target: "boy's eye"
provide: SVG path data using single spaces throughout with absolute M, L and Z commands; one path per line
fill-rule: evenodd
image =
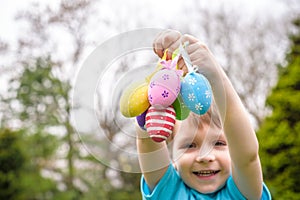
M 196 143 L 190 143 L 192 144 L 188 144 L 187 143 L 186 148 L 190 148 L 188 149 L 192 148 L 196 148 Z
M 215 144 L 215 146 L 226 146 L 226 143 L 223 141 L 216 141 Z

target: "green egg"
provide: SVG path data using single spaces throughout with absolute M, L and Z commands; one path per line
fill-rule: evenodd
M 173 104 L 172 104 L 176 113 L 176 119 L 179 120 L 183 120 L 187 118 L 190 112 L 189 108 L 185 105 L 183 100 L 180 94 L 179 94 Z

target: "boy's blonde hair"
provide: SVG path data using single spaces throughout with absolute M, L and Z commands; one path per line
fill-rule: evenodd
M 189 117 L 192 116 L 197 126 L 203 124 L 209 124 L 214 125 L 219 128 L 221 129 L 222 128 L 222 124 L 218 110 L 215 103 L 213 102 L 211 105 L 211 106 L 207 112 L 205 114 L 201 115 L 196 114 L 191 112 Z
M 194 123 L 195 127 L 201 128 L 204 124 L 207 125 L 209 125 L 211 127 L 217 127 L 220 131 L 223 128 L 221 119 L 217 108 L 215 103 L 213 102 L 211 106 L 208 111 L 204 114 L 203 115 L 199 115 L 195 113 L 191 112 L 186 120 L 192 120 L 192 123 Z M 175 138 L 177 134 L 181 134 L 182 133 L 178 133 L 180 128 L 180 124 L 184 121 L 176 121 L 175 130 L 174 128 L 173 134 L 169 137 L 167 141 L 168 147 L 170 151 L 169 152 L 173 154 L 173 148 L 174 138 Z M 217 135 L 220 135 L 220 133 L 217 133 Z M 171 157 L 173 157 L 172 154 Z
M 218 109 L 217 109 L 216 105 L 213 100 L 210 108 L 209 109 L 205 114 L 201 115 L 191 112 L 190 113 L 187 119 L 184 120 L 192 120 L 196 127 L 203 124 L 208 124 L 213 125 L 221 129 L 223 128 L 222 124 Z M 178 131 L 178 124 L 182 123 L 183 122 L 178 120 L 176 121 L 177 125 L 174 130 L 173 133 L 167 141 L 167 142 L 171 142 L 174 138 L 176 134 Z

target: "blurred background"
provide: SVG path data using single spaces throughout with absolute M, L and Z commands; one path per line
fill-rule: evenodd
M 121 33 L 141 28 L 176 29 L 183 33 L 189 33 L 201 39 L 209 47 L 232 81 L 248 111 L 257 133 L 260 144 L 260 151 L 265 181 L 275 199 L 300 199 L 300 102 L 300 2 L 296 0 L 254 0 L 250 1 L 234 0 L 192 0 L 188 1 L 176 0 L 159 1 L 155 0 L 127 0 L 53 0 L 1 1 L 0 12 L 0 149 L 0 199 L 141 199 L 139 188 L 140 174 L 132 169 L 133 161 L 114 148 L 112 144 L 117 144 L 124 149 L 135 150 L 135 140 L 123 137 L 123 130 L 127 130 L 126 121 L 122 120 L 117 125 L 109 113 L 118 112 L 118 108 L 108 111 L 105 107 L 103 89 L 96 90 L 97 101 L 96 110 L 88 111 L 82 110 L 80 104 L 72 104 L 72 96 L 76 74 L 86 59 L 98 45 Z M 107 76 L 112 85 L 120 74 L 128 72 L 132 64 L 139 61 L 139 55 L 135 54 L 121 59 L 116 64 L 118 68 L 109 72 Z M 82 127 L 86 135 L 78 135 L 71 114 L 79 111 L 87 118 Z M 95 127 L 89 127 L 89 112 L 96 113 L 100 128 L 105 134 L 110 143 L 97 136 Z M 103 155 L 107 160 L 100 160 L 88 150 L 97 148 L 96 152 Z

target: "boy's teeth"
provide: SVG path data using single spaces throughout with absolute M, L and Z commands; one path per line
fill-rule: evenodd
M 206 171 L 202 171 L 194 172 L 194 174 L 201 176 L 209 176 L 217 173 L 217 171 L 209 170 L 204 170 Z

